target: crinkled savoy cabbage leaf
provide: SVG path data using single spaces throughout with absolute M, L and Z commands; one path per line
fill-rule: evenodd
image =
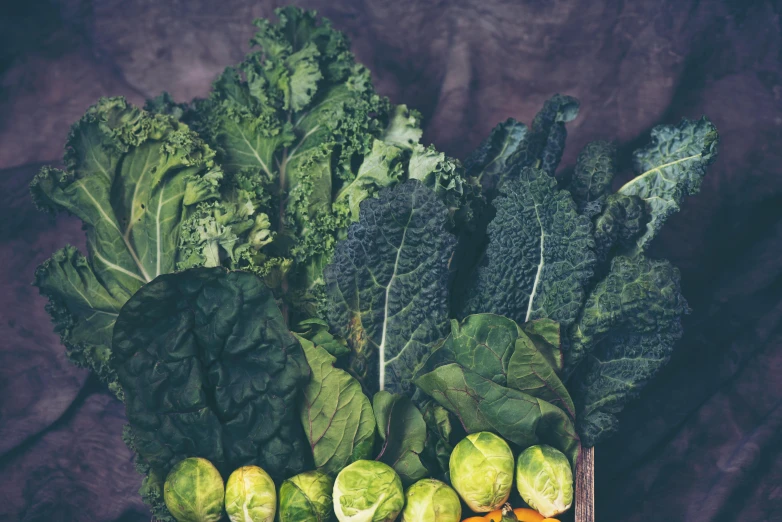
M 593 236 L 589 219 L 576 213 L 575 204 L 567 191 L 557 189 L 556 180 L 541 170 L 524 167 L 516 179 L 509 179 L 500 188 L 500 196 L 492 202 L 498 212 L 488 228 L 489 243 L 472 282 L 466 309 L 466 313 L 492 313 L 505 316 L 520 324 L 534 319 L 549 318 L 566 327 L 575 320 L 584 297 L 584 286 L 591 277 L 595 261 Z
M 122 305 L 140 287 L 158 275 L 172 271 L 178 258 L 177 249 L 180 223 L 192 213 L 196 204 L 216 195 L 217 185 L 222 175 L 213 160 L 214 152 L 183 124 L 168 116 L 150 114 L 129 104 L 122 98 L 108 98 L 99 100 L 72 128 L 66 145 L 65 170 L 44 167 L 31 184 L 31 194 L 39 207 L 50 212 L 67 211 L 83 220 L 87 238 L 87 258 L 70 245 L 57 252 L 37 269 L 34 283 L 49 300 L 48 308 L 72 360 L 93 370 L 117 392 L 114 374 L 108 364 L 112 328 Z
M 334 476 L 344 467 L 356 460 L 371 458 L 375 439 L 375 419 L 370 401 L 362 391 L 360 383 L 346 372 L 333 366 L 336 359 L 323 348 L 304 338 L 297 336 L 302 346 L 308 363 L 311 369 L 311 378 L 304 391 L 299 408 L 301 422 L 310 444 L 316 468 Z
M 350 369 L 371 394 L 383 389 L 395 393 L 411 392 L 412 388 L 411 378 L 429 352 L 434 343 L 446 335 L 448 323 L 448 284 L 449 264 L 456 240 L 447 230 L 448 211 L 432 190 L 415 180 L 410 180 L 395 188 L 382 190 L 377 199 L 365 200 L 362 204 L 359 222 L 349 226 L 347 239 L 338 244 L 332 263 L 325 270 L 328 300 L 327 319 L 334 333 L 346 339 L 352 351 Z
M 131 428 L 127 438 L 152 473 L 164 477 L 176 462 L 194 455 L 209 459 L 225 477 L 241 465 L 259 465 L 278 481 L 311 467 L 307 442 L 297 418 L 297 404 L 300 392 L 309 380 L 309 370 L 301 346 L 287 328 L 271 293 L 259 278 L 247 272 L 229 272 L 221 268 L 196 268 L 178 273 L 162 275 L 138 291 L 123 307 L 114 329 L 112 362 L 125 395 L 126 411 Z

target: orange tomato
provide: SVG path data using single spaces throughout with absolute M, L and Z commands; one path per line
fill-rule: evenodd
M 541 514 L 534 510 L 529 508 L 515 508 L 514 513 L 520 522 L 541 522 L 545 519 Z
M 486 519 L 484 517 L 476 516 L 475 517 L 471 517 L 463 520 L 462 522 L 485 522 Z
M 547 519 L 542 519 L 541 522 L 559 522 L 559 520 L 558 519 L 550 518 L 545 518 Z
M 483 519 L 486 522 L 500 522 L 502 518 L 502 511 L 501 509 L 497 509 L 487 514 Z

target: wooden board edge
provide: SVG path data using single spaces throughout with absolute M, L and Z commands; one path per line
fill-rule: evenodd
M 582 448 L 581 454 L 577 465 L 575 487 L 575 522 L 595 522 L 594 503 L 594 447 Z

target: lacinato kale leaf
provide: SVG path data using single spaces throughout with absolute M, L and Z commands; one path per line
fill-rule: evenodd
M 328 300 L 327 319 L 333 332 L 347 340 L 351 350 L 350 370 L 372 395 L 381 389 L 399 393 L 412 391 L 411 379 L 435 343 L 448 333 L 448 290 L 449 262 L 456 243 L 455 237 L 447 231 L 448 210 L 432 190 L 416 180 L 410 180 L 395 188 L 382 190 L 377 199 L 368 199 L 362 203 L 359 221 L 349 227 L 346 239 L 338 244 L 333 261 L 324 271 Z
M 87 237 L 87 258 L 70 245 L 57 252 L 37 269 L 34 283 L 49 300 L 48 309 L 70 357 L 76 364 L 92 369 L 117 393 L 116 378 L 108 363 L 111 350 L 110 342 L 113 326 L 120 309 L 127 299 L 144 284 L 159 275 L 172 271 L 179 258 L 177 248 L 180 224 L 194 212 L 196 204 L 215 196 L 222 173 L 213 160 L 214 152 L 197 136 L 183 124 L 169 116 L 151 114 L 129 104 L 121 97 L 99 100 L 71 129 L 66 146 L 63 171 L 45 166 L 31 184 L 31 193 L 37 206 L 45 211 L 71 213 L 83 221 Z
M 482 186 L 484 195 L 490 200 L 496 195 L 496 189 L 510 173 L 510 160 L 527 136 L 528 130 L 526 126 L 512 118 L 508 118 L 505 122 L 498 124 L 481 144 L 465 161 L 464 167 L 469 177 L 475 178 Z
M 304 390 L 299 409 L 300 420 L 309 441 L 315 465 L 318 469 L 334 476 L 344 467 L 356 460 L 371 458 L 375 440 L 375 419 L 369 398 L 363 393 L 359 382 L 343 370 L 333 367 L 336 359 L 323 348 L 302 337 L 298 337 L 312 372 L 312 377 Z
M 648 207 L 650 218 L 645 231 L 636 241 L 635 247 L 627 251 L 631 255 L 643 252 L 669 216 L 678 211 L 685 196 L 696 194 L 699 190 L 707 168 L 717 157 L 719 136 L 713 124 L 705 118 L 693 121 L 685 119 L 677 126 L 669 125 L 661 125 L 654 128 L 651 133 L 651 142 L 645 147 L 636 151 L 633 156 L 634 169 L 637 176 L 619 189 L 617 194 L 640 197 Z
M 470 285 L 465 313 L 492 313 L 505 316 L 520 324 L 534 319 L 547 318 L 559 322 L 565 329 L 575 320 L 584 298 L 585 286 L 592 276 L 595 260 L 592 226 L 588 218 L 577 213 L 575 204 L 567 191 L 557 189 L 556 180 L 545 172 L 534 168 L 523 168 L 516 179 L 508 179 L 500 188 L 500 195 L 492 202 L 497 212 L 488 229 L 489 243 Z
M 579 431 L 585 444 L 590 446 L 616 430 L 617 423 L 615 415 L 635 396 L 669 359 L 675 342 L 682 336 L 681 316 L 688 311 L 687 304 L 679 289 L 679 271 L 664 260 L 650 260 L 643 256 L 629 257 L 619 256 L 614 259 L 609 273 L 592 291 L 572 331 L 570 348 L 566 353 L 566 372 L 583 362 L 571 379 L 571 388 L 575 391 L 579 408 L 578 419 Z
M 257 276 L 244 272 L 229 272 L 219 267 L 194 269 L 160 276 L 142 288 L 123 306 L 114 329 L 112 364 L 125 394 L 126 412 L 130 425 L 129 439 L 138 455 L 156 476 L 165 477 L 173 465 L 184 458 L 196 455 L 212 462 L 225 477 L 241 465 L 259 465 L 278 481 L 309 468 L 312 455 L 296 412 L 301 391 L 309 380 L 310 372 L 299 342 L 288 330 L 272 294 Z

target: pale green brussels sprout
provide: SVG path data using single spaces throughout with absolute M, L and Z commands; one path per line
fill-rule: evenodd
M 546 445 L 538 445 L 527 448 L 519 455 L 516 466 L 516 479 L 518 492 L 526 503 L 543 515 L 549 518 L 567 511 L 571 507 L 573 500 L 573 473 L 569 462 L 566 456 L 556 449 Z
M 404 506 L 405 499 L 401 480 L 393 468 L 379 461 L 357 460 L 342 470 L 338 475 L 334 485 L 333 496 L 334 510 L 339 522 L 391 522 L 395 520 Z
M 406 493 L 406 503 L 402 515 L 402 522 L 461 522 L 461 505 L 458 495 L 451 487 L 436 479 L 422 479 L 410 486 Z
M 243 466 L 232 473 L 227 481 L 225 496 L 226 511 L 231 522 L 273 522 L 276 510 L 276 489 L 273 481 L 266 471 L 257 466 Z
M 325 522 L 334 519 L 332 496 L 334 481 L 329 475 L 320 471 L 309 471 L 295 476 L 283 482 L 280 488 L 279 496 L 280 500 L 279 517 L 280 522 Z
M 176 464 L 167 476 L 164 486 L 164 499 L 166 506 L 174 518 L 179 522 L 218 522 L 223 516 L 224 499 L 225 493 L 223 480 L 220 473 L 211 462 L 202 458 L 187 458 Z
M 512 488 L 514 459 L 511 449 L 503 439 L 491 432 L 477 432 L 469 435 L 457 444 L 452 453 L 449 462 L 450 478 L 453 486 L 471 510 L 477 513 L 489 512 L 499 508 L 508 500 Z

